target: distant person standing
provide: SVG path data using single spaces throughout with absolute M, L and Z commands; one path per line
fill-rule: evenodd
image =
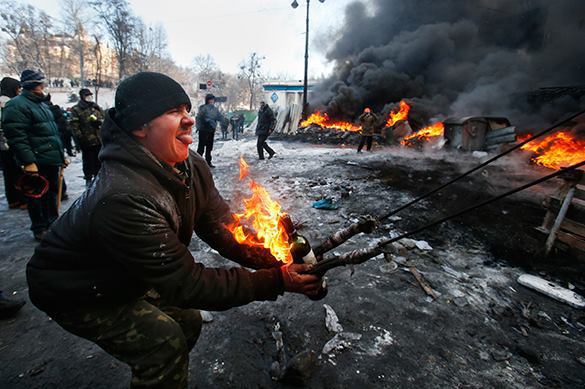
M 212 158 L 211 154 L 213 147 L 214 139 L 217 123 L 222 120 L 222 116 L 215 104 L 215 97 L 212 93 L 205 96 L 205 103 L 199 107 L 196 119 L 196 126 L 198 133 L 198 142 L 197 153 L 202 156 L 205 155 L 205 159 L 210 168 L 216 167 L 212 163 Z
M 37 198 L 31 197 L 27 199 L 31 226 L 35 239 L 41 240 L 49 227 L 58 218 L 58 208 L 57 201 L 60 169 L 66 163 L 57 125 L 51 111 L 45 102 L 46 96 L 44 92 L 45 82 L 44 74 L 40 71 L 24 70 L 21 75 L 22 93 L 9 101 L 6 105 L 2 114 L 2 126 L 11 149 L 14 153 L 19 164 L 23 166 L 24 174 L 43 177 L 48 183 L 48 190 L 41 196 Z
M 377 125 L 379 120 L 378 116 L 371 112 L 370 108 L 366 107 L 363 112 L 360 116 L 358 120 L 362 128 L 361 137 L 360 142 L 358 146 L 357 152 L 360 153 L 365 144 L 367 151 L 371 151 L 373 136 Z
M 222 133 L 222 140 L 226 141 L 228 138 L 228 133 L 229 121 L 226 117 L 222 117 L 222 118 L 220 121 L 220 125 Z
M 0 124 L 0 152 L 2 164 L 6 198 L 10 209 L 22 208 L 26 208 L 26 198 L 20 191 L 16 189 L 16 182 L 18 178 L 22 173 L 21 168 L 17 165 L 14 154 L 9 146 L 5 135 Z M 9 77 L 5 77 L 0 82 L 0 117 L 6 103 L 19 94 L 21 90 L 20 81 Z
M 239 126 L 239 116 L 234 114 L 230 117 L 230 124 L 232 128 L 232 137 L 234 140 L 238 140 Z
M 81 149 L 82 155 L 82 161 L 84 177 L 88 186 L 97 175 L 101 165 L 98 156 L 102 144 L 100 130 L 104 118 L 104 114 L 102 110 L 97 104 L 93 102 L 93 95 L 89 89 L 84 88 L 79 91 L 80 101 L 72 108 L 71 113 L 70 128 Z
M 264 160 L 264 149 L 269 153 L 268 159 L 270 159 L 275 155 L 275 151 L 269 147 L 266 141 L 270 135 L 274 130 L 276 122 L 274 114 L 271 108 L 266 103 L 262 101 L 260 104 L 260 108 L 258 113 L 258 117 L 256 131 L 256 135 L 258 136 L 257 145 L 257 149 L 260 160 Z

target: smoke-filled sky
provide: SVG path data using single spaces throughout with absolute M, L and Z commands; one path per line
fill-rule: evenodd
M 510 117 L 525 125 L 555 120 L 565 112 L 584 107 L 585 99 L 580 102 L 566 97 L 535 113 L 525 106 L 519 94 L 542 87 L 555 86 L 585 85 L 585 0 L 559 0 L 555 1 L 535 0 L 370 0 L 367 6 L 358 0 L 346 7 L 344 28 L 338 38 L 328 47 L 327 58 L 337 63 L 334 74 L 325 81 L 313 96 L 312 103 L 313 107 L 324 106 L 330 114 L 342 117 L 353 117 L 367 105 L 380 109 L 403 98 L 409 98 L 430 115 L 439 116 L 484 114 Z

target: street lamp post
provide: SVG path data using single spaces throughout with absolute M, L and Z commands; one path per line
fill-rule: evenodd
M 302 116 L 305 120 L 308 115 L 307 109 L 308 107 L 307 98 L 308 100 L 308 76 L 309 40 L 309 18 L 310 4 L 310 0 L 306 0 L 306 18 L 305 51 L 304 76 L 303 91 Z M 297 0 L 292 0 L 291 7 L 295 10 L 299 5 Z M 318 0 L 322 3 L 326 0 Z

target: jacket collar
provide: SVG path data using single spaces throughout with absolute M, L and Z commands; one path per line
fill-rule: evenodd
M 22 95 L 28 99 L 36 103 L 41 103 L 45 101 L 44 97 L 39 96 L 32 92 L 32 91 L 25 89 L 23 89 L 21 93 L 21 95 Z

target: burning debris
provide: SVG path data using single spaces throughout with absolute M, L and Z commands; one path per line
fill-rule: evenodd
M 322 127 L 344 132 L 346 131 L 351 132 L 357 132 L 361 131 L 361 127 L 348 122 L 332 120 L 327 113 L 316 112 L 310 115 L 309 118 L 301 122 L 300 127 L 307 127 L 312 125 L 316 125 Z
M 545 137 L 544 139 L 531 142 L 521 147 L 521 149 L 534 153 L 530 160 L 535 164 L 556 170 L 565 167 L 575 164 L 581 161 L 585 160 L 585 140 L 578 139 L 567 130 L 562 130 L 558 132 Z M 529 134 L 520 139 L 526 139 L 532 135 Z

